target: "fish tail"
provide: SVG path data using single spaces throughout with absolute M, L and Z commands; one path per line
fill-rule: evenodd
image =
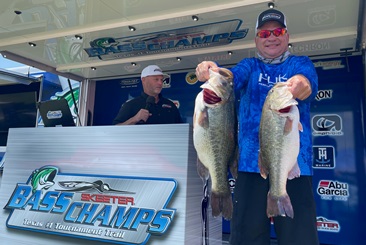
M 267 215 L 268 217 L 281 216 L 287 216 L 291 218 L 295 217 L 294 216 L 293 208 L 291 202 L 291 201 L 287 193 L 284 195 L 279 197 L 275 197 L 270 194 L 270 192 L 269 191 L 267 198 Z
M 231 194 L 223 196 L 213 192 L 211 194 L 211 203 L 212 213 L 213 217 L 216 217 L 222 214 L 223 218 L 227 220 L 229 220 L 232 218 L 233 206 Z

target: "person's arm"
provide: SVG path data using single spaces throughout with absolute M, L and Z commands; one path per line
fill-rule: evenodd
M 120 123 L 114 124 L 117 125 L 134 125 L 140 122 L 146 122 L 150 115 L 149 111 L 145 109 L 140 109 L 140 110 L 137 114 L 125 121 Z
M 121 107 L 116 117 L 113 121 L 114 126 L 115 125 L 132 125 L 136 124 L 140 122 L 146 122 L 148 118 L 150 115 L 149 111 L 145 109 L 141 109 L 138 111 L 139 106 L 136 106 L 137 101 L 135 100 L 130 100 L 132 101 L 125 102 Z
M 318 91 L 318 77 L 315 69 L 313 64 L 309 58 L 305 56 L 303 56 L 298 59 L 297 65 L 293 68 L 296 70 L 296 74 L 286 81 L 290 84 L 289 85 L 290 90 L 295 98 L 305 102 L 309 102 L 314 99 Z

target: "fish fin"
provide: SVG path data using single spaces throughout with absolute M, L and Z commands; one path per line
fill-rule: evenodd
M 225 220 L 229 220 L 232 218 L 233 208 L 232 198 L 230 194 L 226 195 L 220 195 L 214 192 L 212 192 L 211 195 L 211 200 L 212 216 L 214 217 L 218 217 L 221 213 Z
M 222 215 L 225 220 L 231 220 L 233 211 L 232 195 L 228 195 L 221 198 L 222 208 Z
M 283 217 L 287 216 L 291 218 L 295 217 L 294 216 L 293 208 L 291 202 L 291 201 L 287 193 L 284 195 L 279 197 L 275 197 L 270 194 L 270 192 L 268 192 L 267 199 L 267 215 L 268 217 L 283 216 Z
M 293 168 L 289 171 L 288 175 L 288 179 L 290 180 L 295 178 L 300 177 L 300 169 L 297 162 L 296 163 Z
M 197 158 L 197 170 L 198 174 L 204 182 L 208 180 L 209 178 L 209 171 L 203 164 L 200 160 L 201 159 Z
M 220 203 L 220 199 L 219 195 L 218 195 L 213 192 L 211 194 L 211 202 L 212 216 L 214 217 L 218 217 L 221 213 Z
M 198 115 L 197 121 L 200 126 L 204 128 L 208 128 L 209 126 L 208 110 L 206 106 Z
M 298 127 L 299 131 L 303 132 L 303 127 L 300 121 L 298 124 Z
M 293 124 L 293 120 L 291 118 L 287 117 L 286 116 L 286 120 L 284 128 L 284 135 L 288 135 L 292 130 Z
M 263 166 L 262 162 L 262 158 L 260 152 L 259 154 L 258 161 L 258 165 L 260 172 L 260 176 L 261 174 L 262 178 L 267 179 L 268 173 L 269 173 L 268 169 Z

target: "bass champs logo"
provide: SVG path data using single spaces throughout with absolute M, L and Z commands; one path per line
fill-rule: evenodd
M 93 40 L 90 43 L 90 48 L 86 48 L 84 49 L 90 58 L 97 57 L 102 60 L 111 60 L 146 55 L 157 54 L 181 51 L 190 50 L 201 48 L 220 46 L 229 44 L 236 40 L 243 39 L 246 37 L 249 30 L 248 28 L 239 30 L 242 20 L 229 20 L 226 21 L 191 27 L 170 30 L 129 37 L 104 37 Z
M 176 188 L 176 181 L 172 179 L 139 178 L 127 177 L 81 175 L 71 174 L 61 174 L 56 167 L 46 166 L 33 172 L 26 184 L 17 184 L 5 208 L 11 210 L 7 223 L 8 227 L 88 239 L 127 244 L 145 244 L 152 235 L 162 235 L 167 231 L 174 217 L 175 210 L 166 208 Z

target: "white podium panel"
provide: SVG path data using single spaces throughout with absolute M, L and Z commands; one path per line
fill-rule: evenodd
M 197 173 L 196 166 L 196 155 L 192 140 L 192 128 L 187 124 L 176 124 L 172 125 L 156 125 L 44 128 L 10 129 L 6 154 L 6 160 L 1 180 L 0 201 L 1 209 L 0 222 L 0 239 L 8 244 L 96 244 L 103 242 L 119 244 L 138 244 L 167 245 L 186 244 L 193 245 L 206 244 L 203 237 L 202 205 L 203 193 L 203 184 Z M 212 218 L 209 210 L 208 217 L 208 244 L 222 244 L 222 226 L 221 217 Z

